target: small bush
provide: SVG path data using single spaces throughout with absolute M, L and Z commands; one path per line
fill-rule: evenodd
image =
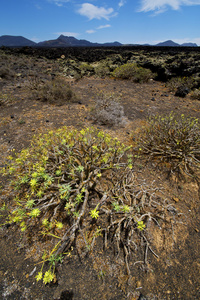
M 3 67 L 0 68 L 0 78 L 7 80 L 13 79 L 15 75 L 14 71 L 8 67 L 3 66 Z
M 166 84 L 167 87 L 170 91 L 175 92 L 180 88 L 183 87 L 189 90 L 193 88 L 195 86 L 196 82 L 194 78 L 192 77 L 173 77 L 175 78 L 171 78 Z
M 127 120 L 124 115 L 124 111 L 123 107 L 118 101 L 114 99 L 114 95 L 108 95 L 101 93 L 96 101 L 96 103 L 95 107 L 91 112 L 91 116 L 94 122 L 102 125 L 117 126 L 123 126 L 126 124 Z
M 185 97 L 190 91 L 192 89 L 196 86 L 197 83 L 194 77 L 176 77 L 169 80 L 166 85 L 170 91 L 174 92 L 176 97 Z
M 139 67 L 134 63 L 128 63 L 116 68 L 112 73 L 114 77 L 124 79 L 130 79 L 135 82 L 142 83 L 142 82 L 146 82 L 150 79 L 153 78 L 153 74 L 150 70 L 140 67 Z
M 168 116 L 157 116 L 150 118 L 147 126 L 143 130 L 141 135 L 138 140 L 138 153 L 148 155 L 148 159 L 159 159 L 159 162 L 165 162 L 170 163 L 171 170 L 175 170 L 181 166 L 184 166 L 185 171 L 188 172 L 189 168 L 193 166 L 198 167 L 200 163 L 200 126 L 197 118 L 187 117 L 184 115 L 179 116 L 172 113 Z
M 199 89 L 195 89 L 195 90 L 191 92 L 190 97 L 195 100 L 200 100 L 200 87 Z
M 90 76 L 94 74 L 94 70 L 93 66 L 85 62 L 81 64 L 80 67 L 81 72 L 81 76 Z
M 95 74 L 99 77 L 104 78 L 102 77 L 108 76 L 110 75 L 110 71 L 109 67 L 105 64 L 101 63 L 102 64 L 98 64 L 95 68 L 94 71 L 95 69 Z
M 35 86 L 35 90 L 32 92 L 32 96 L 38 100 L 42 101 L 43 102 L 48 102 L 54 104 L 61 105 L 66 103 L 67 102 L 72 101 L 76 99 L 75 95 L 70 87 L 63 78 L 57 78 L 53 80 L 49 80 L 42 84 L 38 84 Z
M 101 250 L 108 247 L 118 253 L 115 261 L 118 265 L 118 255 L 124 262 L 129 276 L 130 274 L 129 261 L 133 268 L 136 254 L 147 263 L 147 254 L 148 248 L 156 256 L 150 246 L 151 240 L 148 236 L 148 231 L 161 226 L 165 220 L 170 224 L 171 218 L 175 218 L 176 210 L 170 206 L 168 200 L 163 198 L 158 188 L 148 185 L 144 182 L 137 182 L 133 172 L 133 156 L 128 147 L 101 131 L 89 128 L 78 131 L 69 131 L 64 127 L 55 131 L 51 131 L 44 135 L 36 136 L 30 147 L 13 156 L 8 157 L 9 161 L 7 167 L 2 169 L 2 173 L 10 177 L 10 189 L 15 190 L 13 194 L 14 198 L 8 210 L 8 222 L 12 225 L 16 224 L 21 232 L 23 240 L 28 246 L 32 245 L 34 251 L 39 252 L 43 262 L 41 269 L 36 276 L 37 281 L 42 279 L 45 284 L 55 280 L 55 267 L 57 262 L 62 262 L 64 254 L 69 254 L 72 246 L 82 253 L 91 252 L 96 245 L 95 241 L 98 237 L 102 243 Z M 134 253 L 134 260 L 129 260 L 130 254 Z M 45 261 L 49 264 L 46 273 Z M 82 246 L 78 246 L 81 240 Z
M 14 99 L 13 95 L 0 92 L 0 106 L 7 105 L 9 105 L 14 102 L 15 99 Z

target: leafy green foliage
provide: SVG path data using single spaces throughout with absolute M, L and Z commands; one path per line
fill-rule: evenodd
M 135 82 L 140 82 L 138 83 L 146 82 L 151 78 L 153 78 L 153 75 L 151 71 L 149 70 L 138 66 L 134 63 L 127 63 L 116 68 L 112 73 L 114 77 L 124 79 L 130 79 Z
M 74 244 L 78 246 L 77 239 L 82 239 L 85 246 L 86 251 L 92 251 L 95 246 L 95 240 L 100 236 L 106 249 L 109 240 L 111 245 L 120 254 L 121 248 L 125 254 L 125 264 L 129 275 L 128 256 L 133 252 L 134 244 L 137 239 L 141 249 L 144 244 L 147 250 L 150 246 L 146 236 L 148 234 L 147 226 L 152 220 L 157 227 L 159 217 L 164 223 L 165 217 L 168 213 L 168 201 L 156 196 L 160 189 L 149 187 L 144 183 L 137 182 L 133 171 L 134 162 L 131 147 L 127 147 L 111 136 L 93 128 L 86 128 L 79 131 L 75 130 L 69 131 L 64 127 L 54 131 L 50 131 L 44 135 L 39 135 L 34 138 L 30 147 L 21 151 L 21 153 L 10 156 L 7 168 L 3 169 L 2 173 L 12 177 L 11 187 L 15 187 L 15 197 L 12 204 L 8 209 L 8 222 L 16 224 L 21 231 L 24 237 L 39 243 L 43 242 L 44 255 L 42 257 L 42 268 L 36 276 L 37 281 L 42 280 L 46 284 L 56 280 L 55 275 L 56 265 L 61 262 L 65 253 L 71 249 Z M 50 267 L 44 272 L 45 263 Z M 89 226 L 84 226 L 86 221 Z

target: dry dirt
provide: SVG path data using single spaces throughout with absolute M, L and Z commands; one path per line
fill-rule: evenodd
M 152 231 L 152 233 L 159 259 L 149 253 L 149 269 L 136 265 L 131 279 L 127 281 L 127 277 L 119 268 L 112 277 L 107 273 L 102 279 L 99 275 L 99 264 L 106 263 L 106 256 L 88 257 L 82 258 L 74 254 L 58 268 L 58 283 L 45 286 L 41 283 L 36 283 L 35 279 L 37 264 L 31 257 L 27 258 L 25 251 L 20 245 L 20 238 L 17 231 L 11 226 L 3 226 L 0 230 L 1 235 L 0 244 L 0 299 L 36 299 L 40 300 L 59 299 L 105 299 L 109 300 L 136 299 L 199 299 L 200 295 L 199 224 L 199 209 L 200 193 L 198 183 L 187 176 L 178 179 L 175 175 L 167 179 L 167 174 L 163 171 L 150 164 L 145 165 L 141 162 L 136 167 L 141 170 L 142 176 L 149 182 L 155 180 L 158 185 L 163 186 L 177 209 L 185 215 L 184 222 L 174 229 L 174 236 Z M 78 102 L 60 106 L 52 105 L 28 99 L 26 95 L 26 89 L 22 86 L 6 86 L 3 92 L 10 92 L 14 99 L 12 103 L 0 107 L 0 166 L 3 166 L 5 158 L 12 149 L 19 151 L 30 144 L 33 135 L 66 125 L 70 129 L 74 127 L 80 129 L 86 126 L 97 126 L 125 143 L 131 144 L 131 133 L 141 127 L 148 116 L 156 113 L 165 114 L 172 111 L 196 117 L 200 117 L 200 102 L 189 98 L 178 98 L 168 91 L 164 83 L 152 81 L 145 84 L 136 84 L 132 82 L 110 79 L 84 78 L 78 81 L 68 80 L 79 99 Z M 122 128 L 110 128 L 93 124 L 89 117 L 92 108 L 99 92 L 113 92 L 124 107 L 125 115 L 128 119 L 127 125 Z M 2 204 L 7 200 L 3 188 L 1 198 Z M 0 185 L 4 188 L 6 183 L 4 178 L 0 178 Z

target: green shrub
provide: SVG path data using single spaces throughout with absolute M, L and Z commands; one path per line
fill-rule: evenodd
M 200 162 L 200 126 L 197 118 L 187 117 L 183 114 L 180 117 L 172 112 L 169 116 L 157 116 L 150 118 L 148 124 L 142 131 L 141 135 L 138 139 L 138 153 L 148 155 L 148 159 L 159 159 L 159 162 L 165 162 L 170 163 L 171 170 L 175 170 L 181 166 L 184 166 L 185 171 L 189 173 L 189 168 L 193 166 L 198 167 Z
M 138 66 L 134 63 L 128 63 L 126 64 L 125 64 L 116 68 L 112 73 L 114 77 L 124 79 L 130 79 L 135 82 L 140 82 L 138 83 L 146 82 L 150 79 L 153 78 L 153 73 L 149 70 Z
M 36 136 L 30 147 L 10 157 L 7 167 L 1 172 L 13 179 L 10 183 L 10 188 L 14 187 L 15 193 L 14 198 L 8 210 L 8 222 L 18 226 L 24 239 L 28 240 L 38 251 L 42 257 L 43 264 L 36 277 L 37 281 L 42 279 L 45 284 L 55 280 L 55 264 L 63 260 L 63 255 L 70 252 L 72 246 L 76 246 L 78 251 L 85 252 L 92 251 L 95 245 L 95 241 L 98 237 L 105 248 L 112 247 L 125 258 L 125 265 L 129 276 L 130 274 L 128 258 L 138 248 L 139 255 L 145 251 L 144 262 L 147 263 L 147 254 L 148 248 L 157 256 L 150 246 L 150 241 L 148 237 L 148 226 L 159 226 L 159 217 L 164 223 L 166 215 L 169 223 L 171 210 L 168 210 L 169 204 L 162 196 L 158 197 L 159 189 L 137 181 L 133 171 L 133 156 L 130 149 L 117 140 L 104 133 L 93 128 L 82 129 L 81 131 L 69 131 L 64 127 L 55 131 L 51 131 L 44 135 Z M 77 240 L 82 242 L 85 248 L 78 249 L 79 245 Z M 46 261 L 49 265 L 48 270 L 44 272 Z M 173 209 L 173 219 L 175 216 L 175 209 Z
M 110 74 L 110 70 L 108 66 L 104 63 L 101 63 L 97 65 L 94 70 L 95 70 L 95 73 L 97 76 L 103 78 L 101 77 L 109 76 Z
M 54 104 L 61 105 L 74 100 L 76 99 L 75 95 L 72 90 L 68 83 L 66 83 L 65 79 L 61 78 L 57 78 L 53 80 L 48 80 L 44 83 L 43 84 L 36 82 L 35 89 L 32 93 L 32 97 L 43 102 L 46 102 Z
M 167 87 L 170 91 L 175 92 L 178 88 L 183 87 L 187 88 L 189 90 L 193 88 L 195 86 L 196 82 L 194 78 L 192 77 L 173 77 L 175 78 L 171 78 L 166 84 Z
M 81 72 L 81 76 L 90 76 L 94 74 L 94 70 L 93 66 L 92 66 L 89 64 L 85 62 L 81 64 L 79 68 L 80 68 Z

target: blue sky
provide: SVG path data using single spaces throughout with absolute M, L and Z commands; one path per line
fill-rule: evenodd
M 200 47 L 200 0 L 105 0 L 39 0 L 0 0 L 0 35 L 20 35 L 36 42 L 53 39 L 55 39 L 61 34 L 100 43 L 117 41 L 124 44 L 131 43 L 145 44 L 144 43 L 154 44 L 170 39 L 178 43 L 191 42 L 196 42 Z

